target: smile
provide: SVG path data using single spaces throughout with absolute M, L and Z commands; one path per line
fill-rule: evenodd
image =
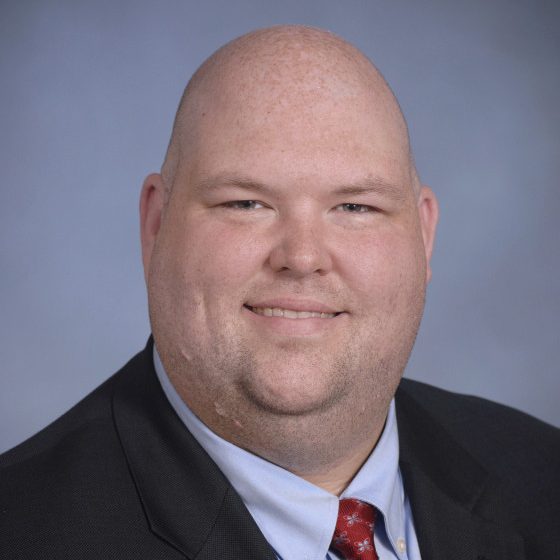
M 329 313 L 307 310 L 295 310 L 276 307 L 254 307 L 247 305 L 244 306 L 254 313 L 268 317 L 282 317 L 290 319 L 307 319 L 314 318 L 327 319 L 334 318 L 341 313 Z

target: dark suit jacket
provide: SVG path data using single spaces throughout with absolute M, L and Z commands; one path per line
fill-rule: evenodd
M 1 560 L 34 559 L 167 559 L 274 560 L 274 555 L 235 490 L 180 421 L 164 396 L 154 372 L 150 342 L 147 348 L 89 396 L 40 433 L 0 457 L 0 556 Z M 455 395 L 418 383 L 404 380 L 395 396 L 401 448 L 401 468 L 406 490 L 410 499 L 423 560 L 551 560 L 560 558 L 559 431 L 512 409 L 475 398 Z

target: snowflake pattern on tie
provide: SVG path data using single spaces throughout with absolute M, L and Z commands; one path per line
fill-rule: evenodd
M 373 540 L 373 533 L 377 511 L 374 507 L 366 503 L 356 499 L 344 499 L 339 502 L 339 511 L 336 526 L 331 545 L 331 548 L 341 554 L 345 560 L 378 560 L 378 556 L 376 552 Z

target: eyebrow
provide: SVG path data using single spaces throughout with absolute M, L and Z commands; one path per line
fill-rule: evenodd
M 196 191 L 201 193 L 220 189 L 226 187 L 233 187 L 268 194 L 272 194 L 274 189 L 260 182 L 247 177 L 232 175 L 218 175 L 220 176 L 211 177 L 203 179 L 193 186 Z
M 391 183 L 379 177 L 370 176 L 360 181 L 340 186 L 333 190 L 331 194 L 340 195 L 346 195 L 355 196 L 373 193 L 399 201 L 406 200 L 406 187 Z M 237 175 L 220 175 L 215 177 L 211 177 L 203 179 L 194 185 L 194 189 L 198 192 L 202 193 L 229 187 L 239 188 L 254 192 L 258 192 L 266 194 L 277 194 L 275 189 L 265 184 L 251 178 Z
M 370 177 L 358 182 L 342 186 L 334 190 L 334 194 L 345 195 L 359 195 L 373 193 L 377 194 L 400 201 L 406 199 L 406 192 L 407 187 L 389 182 L 379 177 Z

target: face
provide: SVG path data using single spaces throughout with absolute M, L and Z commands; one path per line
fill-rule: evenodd
M 386 411 L 411 350 L 423 309 L 428 260 L 435 221 L 433 194 L 427 189 L 415 193 L 411 186 L 408 153 L 398 126 L 385 121 L 382 112 L 368 110 L 369 97 L 315 99 L 311 111 L 307 100 L 283 99 L 282 103 L 213 100 L 214 107 L 196 120 L 196 130 L 178 169 L 167 205 L 159 176 L 148 177 L 142 200 L 144 257 L 148 280 L 151 321 L 156 344 L 169 375 L 183 398 L 200 418 L 229 440 L 247 442 L 270 423 L 299 419 L 341 417 L 343 410 L 366 411 L 373 401 Z

